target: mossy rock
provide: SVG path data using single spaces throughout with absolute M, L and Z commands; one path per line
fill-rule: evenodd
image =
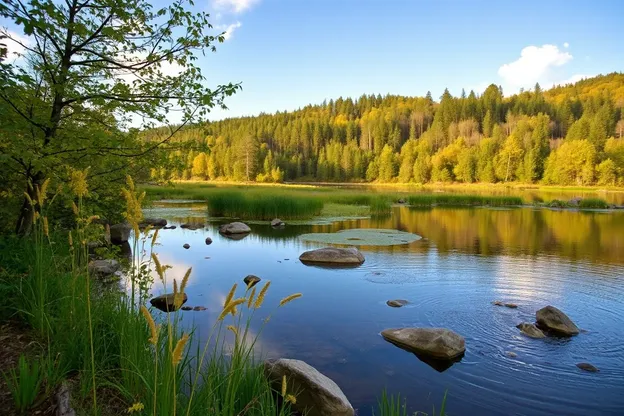
M 368 246 L 391 246 L 395 245 L 408 244 L 421 239 L 421 236 L 411 233 L 389 229 L 350 229 L 336 232 L 337 233 L 318 233 L 302 234 L 299 238 L 306 241 L 329 244 Z

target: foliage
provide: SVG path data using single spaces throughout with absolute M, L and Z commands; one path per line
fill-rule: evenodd
M 289 219 L 298 219 L 309 218 L 320 214 L 324 204 L 319 198 L 303 196 L 291 196 L 283 193 L 275 192 L 269 193 L 230 191 L 213 192 L 206 200 L 209 214 L 215 217 L 219 217 L 260 219 L 269 220 L 276 218 Z
M 408 196 L 407 200 L 410 205 L 417 206 L 503 206 L 517 206 L 522 205 L 522 199 L 518 197 L 504 196 L 489 196 L 467 195 L 439 194 L 416 194 Z
M 8 387 L 13 397 L 16 409 L 23 414 L 35 404 L 35 401 L 39 395 L 42 382 L 43 373 L 40 367 L 40 363 L 35 359 L 30 364 L 22 353 L 19 358 L 18 364 L 16 369 L 9 370 L 9 374 L 3 374 Z
M 584 198 L 586 199 L 582 199 L 579 203 L 579 208 L 590 208 L 605 209 L 609 208 L 609 206 L 607 202 L 601 199 L 597 198 Z

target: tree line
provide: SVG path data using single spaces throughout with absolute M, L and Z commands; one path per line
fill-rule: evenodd
M 296 111 L 229 119 L 197 125 L 180 132 L 175 141 L 192 145 L 190 150 L 170 150 L 167 165 L 152 168 L 151 177 L 158 180 L 196 179 L 270 182 L 293 181 L 330 181 L 423 183 L 432 182 L 517 182 L 568 185 L 624 185 L 624 179 L 624 73 L 611 73 L 545 91 L 537 84 L 532 90 L 505 97 L 501 87 L 492 84 L 480 95 L 472 91 L 455 97 L 446 89 L 437 103 L 429 93 L 424 97 L 364 95 L 356 99 L 342 98 L 304 107 Z M 148 140 L 157 140 L 162 133 L 157 129 L 144 134 Z

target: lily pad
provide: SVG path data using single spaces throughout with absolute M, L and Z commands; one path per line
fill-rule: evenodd
M 302 234 L 299 238 L 306 241 L 328 244 L 352 245 L 365 246 L 387 246 L 407 244 L 421 239 L 421 236 L 411 233 L 389 229 L 350 229 L 332 233 L 318 233 Z

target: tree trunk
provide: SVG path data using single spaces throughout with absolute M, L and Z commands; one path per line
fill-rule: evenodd
M 32 205 L 26 196 L 24 198 L 22 205 L 17 221 L 15 231 L 17 235 L 28 235 L 32 230 L 34 216 L 35 212 L 41 208 L 37 203 Z M 36 187 L 41 187 L 44 180 L 44 176 L 42 172 L 38 172 L 28 178 L 26 185 L 25 192 L 33 202 L 37 201 Z

